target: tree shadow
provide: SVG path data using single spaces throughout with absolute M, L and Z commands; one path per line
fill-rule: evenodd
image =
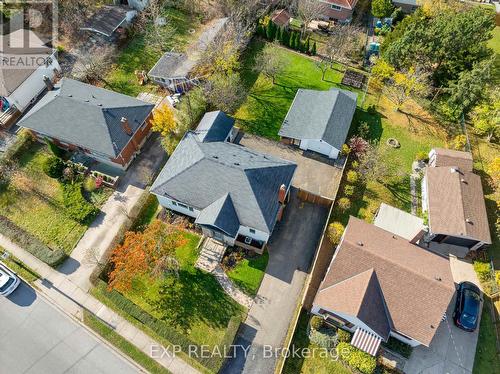
M 408 174 L 402 178 L 396 181 L 392 181 L 383 184 L 391 193 L 395 198 L 395 199 L 401 203 L 405 210 L 411 210 L 411 203 L 410 182 L 410 178 Z
M 383 130 L 382 123 L 382 118 L 386 118 L 380 112 L 376 111 L 371 111 L 363 109 L 357 107 L 355 112 L 353 121 L 355 125 L 351 127 L 349 136 L 351 136 L 356 133 L 357 133 L 359 125 L 362 123 L 367 123 L 369 126 L 369 132 L 366 140 L 377 142 L 380 141 L 382 134 Z

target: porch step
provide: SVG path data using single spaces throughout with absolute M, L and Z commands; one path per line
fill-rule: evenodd
M 221 261 L 227 248 L 226 245 L 211 238 L 207 237 L 204 242 L 201 249 L 200 254 L 197 261 L 195 266 L 200 269 L 212 273 Z

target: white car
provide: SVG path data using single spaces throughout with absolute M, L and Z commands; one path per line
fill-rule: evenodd
M 0 295 L 7 296 L 11 294 L 20 284 L 20 280 L 14 272 L 12 271 L 2 263 L 0 263 Z

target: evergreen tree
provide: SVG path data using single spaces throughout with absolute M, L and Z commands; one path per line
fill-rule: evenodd
M 300 34 L 298 33 L 296 33 L 294 44 L 294 49 L 300 51 L 301 42 L 300 38 Z
M 289 47 L 293 49 L 295 48 L 295 42 L 296 32 L 294 31 L 292 31 L 289 41 Z
M 281 41 L 283 45 L 288 46 L 289 46 L 290 40 L 290 34 L 288 30 L 286 29 L 284 29 L 283 32 L 282 39 Z
M 280 42 L 282 42 L 283 34 L 283 29 L 280 27 L 277 28 L 276 39 Z
M 269 21 L 266 28 L 266 37 L 268 40 L 273 41 L 275 37 L 275 33 L 276 31 L 274 25 L 275 24 L 271 21 Z
M 304 53 L 305 53 L 309 54 L 310 50 L 310 38 L 308 37 L 305 44 L 304 49 Z
M 312 46 L 311 53 L 312 56 L 315 56 L 317 52 L 317 48 L 315 40 Z

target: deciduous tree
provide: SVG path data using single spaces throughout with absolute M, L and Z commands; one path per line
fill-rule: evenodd
M 215 109 L 219 109 L 228 113 L 233 113 L 239 106 L 245 96 L 246 92 L 238 74 L 234 73 L 230 75 L 215 74 L 208 79 L 203 88 L 207 102 Z
M 395 72 L 392 78 L 388 79 L 383 89 L 383 91 L 386 96 L 395 106 L 395 110 L 399 111 L 403 104 L 413 97 L 422 96 L 428 92 L 428 87 L 427 83 L 428 79 L 428 74 L 423 71 L 419 71 L 412 67 L 406 72 Z
M 174 134 L 176 130 L 176 123 L 172 109 L 170 108 L 168 104 L 162 104 L 153 111 L 152 119 L 151 122 L 152 126 L 152 130 L 160 133 L 164 137 L 166 137 Z
M 323 11 L 325 5 L 321 1 L 315 0 L 297 0 L 297 12 L 299 17 L 303 23 L 302 32 L 301 34 L 304 38 L 308 26 L 310 22 L 320 17 Z
M 342 63 L 347 63 L 350 59 L 354 57 L 357 52 L 361 50 L 363 42 L 361 38 L 361 30 L 356 26 L 349 24 L 337 24 L 333 28 L 326 44 L 326 54 L 331 58 L 332 62 L 336 61 Z
M 268 45 L 256 56 L 255 61 L 254 69 L 256 72 L 260 72 L 272 80 L 273 85 L 275 84 L 275 80 L 276 76 L 283 72 L 284 68 L 284 62 L 281 56 L 277 41 L 272 45 Z
M 372 0 L 372 13 L 375 17 L 379 18 L 383 18 L 388 17 L 390 16 L 394 9 L 394 7 L 391 0 Z
M 472 115 L 472 123 L 476 132 L 481 136 L 485 136 L 489 143 L 492 139 L 500 139 L 500 90 L 494 90 L 497 92 L 484 102 L 475 108 Z

